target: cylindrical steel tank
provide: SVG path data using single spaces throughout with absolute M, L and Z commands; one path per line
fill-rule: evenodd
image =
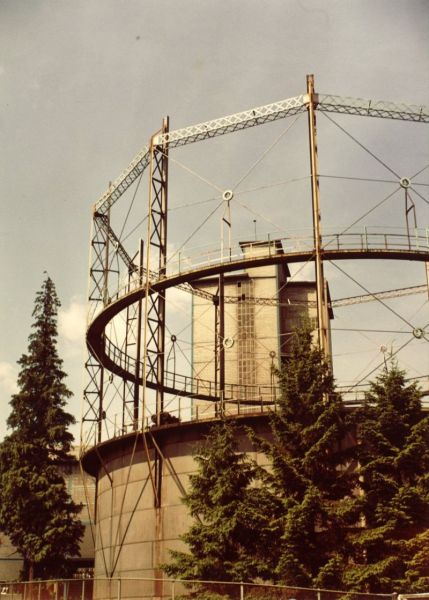
M 195 472 L 193 453 L 197 445 L 202 443 L 210 430 L 219 420 L 213 419 L 203 422 L 192 422 L 154 427 L 146 433 L 147 449 L 141 432 L 132 433 L 106 442 L 88 451 L 83 458 L 83 467 L 97 478 L 95 573 L 95 578 L 113 578 L 110 582 L 100 582 L 95 587 L 94 600 L 112 600 L 118 598 L 119 585 L 122 600 L 171 598 L 171 584 L 151 579 L 163 579 L 163 573 L 159 566 L 170 560 L 169 550 L 186 549 L 179 536 L 188 530 L 192 521 L 181 499 L 191 473 Z M 247 435 L 245 428 L 250 427 L 259 435 L 266 437 L 268 433 L 268 416 L 265 411 L 253 414 L 236 416 L 232 419 L 238 425 L 237 434 L 238 450 L 251 456 L 261 464 L 264 457 L 256 452 Z M 163 455 L 160 506 L 155 508 L 155 498 L 147 461 L 147 450 L 151 458 L 151 468 L 155 468 L 153 458 L 155 444 Z

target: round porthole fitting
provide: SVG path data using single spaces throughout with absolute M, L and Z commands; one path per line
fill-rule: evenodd
M 232 201 L 233 195 L 234 195 L 232 190 L 225 190 L 222 195 L 223 200 L 229 202 L 231 199 Z
M 423 329 L 419 328 L 414 328 L 413 332 L 413 336 L 417 339 L 422 339 L 424 335 L 424 333 Z
M 405 189 L 409 188 L 411 186 L 411 182 L 410 178 L 406 177 L 402 177 L 399 182 L 401 187 Z
M 225 339 L 224 337 L 223 344 L 224 348 L 229 349 L 233 347 L 234 343 L 234 339 L 231 337 L 226 337 Z

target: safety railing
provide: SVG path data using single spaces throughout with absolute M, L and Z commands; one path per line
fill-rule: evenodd
M 268 415 L 279 410 L 279 401 L 272 398 L 251 403 L 240 400 L 234 401 L 215 401 L 195 400 L 178 396 L 165 409 L 160 416 L 159 425 L 172 425 L 182 423 L 195 423 L 214 420 L 223 417 L 246 417 Z M 86 429 L 82 437 L 82 446 L 86 450 L 98 443 L 98 432 L 102 430 L 102 441 L 112 440 L 142 429 L 148 431 L 152 428 L 158 426 L 154 415 L 146 414 L 144 418 L 134 419 L 130 415 L 127 419 L 122 412 L 104 415 L 102 419 L 93 421 Z M 348 390 L 338 390 L 345 407 L 351 409 L 361 406 L 365 398 L 366 388 Z M 422 408 L 425 412 L 429 412 L 429 397 L 427 388 L 423 388 L 425 394 L 422 398 Z M 277 392 L 280 398 L 280 388 L 276 386 Z
M 246 260 L 263 259 L 278 255 L 279 251 L 288 254 L 301 253 L 305 255 L 312 252 L 314 248 L 314 236 L 299 236 L 292 235 L 274 239 L 269 237 L 265 240 L 246 243 L 246 247 L 234 244 L 231 248 L 203 247 L 178 252 L 167 264 L 167 274 L 158 275 L 154 270 L 149 273 L 149 280 L 151 284 L 166 278 L 193 273 L 198 270 Z M 371 252 L 409 252 L 426 254 L 429 250 L 429 229 L 397 230 L 382 232 L 365 226 L 364 230 L 341 233 L 326 233 L 322 239 L 322 251 L 328 252 L 359 252 L 363 254 Z M 142 279 L 137 273 L 131 280 L 127 273 L 127 280 L 120 284 L 118 289 L 112 291 L 106 296 L 105 301 L 106 306 L 132 292 L 147 285 L 146 273 Z
M 266 583 L 256 583 L 215 581 L 144 578 L 97 578 L 95 579 L 75 579 L 25 582 L 8 582 L 0 583 L 0 598 L 6 600 L 128 600 L 132 599 L 151 600 L 155 597 L 164 600 L 175 600 L 198 597 L 199 593 L 208 599 L 211 597 L 224 600 L 343 600 L 369 600 L 396 599 L 397 594 L 373 594 L 314 588 L 293 587 Z M 428 596 L 420 594 L 420 598 Z
M 254 404 L 273 402 L 278 398 L 281 389 L 275 385 L 246 385 L 231 383 L 225 383 L 222 393 L 218 384 L 213 381 L 169 371 L 164 372 L 164 387 L 175 391 L 179 395 L 199 397 L 207 397 L 207 399 L 220 399 L 245 403 L 250 401 Z M 122 370 L 135 376 L 142 377 L 143 369 L 143 362 L 140 362 L 137 373 L 136 358 L 128 354 L 113 343 L 109 338 L 105 336 L 105 352 L 109 359 Z M 147 369 L 148 377 L 148 383 L 156 384 L 152 370 Z

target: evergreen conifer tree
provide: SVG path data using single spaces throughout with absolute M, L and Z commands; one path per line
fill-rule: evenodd
M 295 333 L 290 345 L 290 355 L 278 374 L 281 392 L 277 410 L 271 417 L 272 440 L 254 440 L 268 458 L 272 468 L 265 475 L 266 486 L 281 502 L 281 507 L 273 516 L 281 536 L 272 542 L 278 550 L 275 578 L 286 585 L 308 587 L 329 587 L 341 590 L 343 569 L 348 557 L 347 542 L 348 529 L 353 518 L 353 490 L 356 478 L 353 472 L 353 444 L 351 438 L 351 428 L 340 397 L 335 391 L 333 376 L 322 352 L 313 343 L 310 323 L 306 321 Z
M 168 574 L 177 578 L 222 581 L 251 581 L 259 577 L 267 579 L 271 577 L 271 570 L 267 565 L 275 534 L 271 517 L 276 500 L 255 484 L 258 479 L 258 467 L 237 450 L 236 427 L 224 421 L 221 425 L 215 426 L 206 439 L 206 443 L 198 448 L 195 458 L 199 470 L 190 477 L 190 488 L 183 500 L 195 522 L 181 538 L 188 545 L 190 552 L 171 551 L 172 563 L 163 566 Z M 233 588 L 229 586 L 213 585 L 210 590 L 233 597 Z M 203 598 L 207 587 L 195 589 L 196 597 Z
M 359 436 L 358 453 L 361 494 L 357 500 L 362 526 L 353 537 L 354 563 L 349 566 L 346 576 L 349 585 L 355 589 L 388 593 L 397 592 L 426 591 L 429 585 L 429 419 L 422 411 L 419 391 L 414 383 L 407 385 L 404 373 L 393 362 L 385 369 L 371 386 L 364 405 L 356 414 Z
M 83 527 L 77 516 L 81 508 L 69 498 L 59 466 L 68 460 L 73 438 L 67 429 L 74 421 L 74 417 L 63 409 L 71 394 L 64 382 L 66 375 L 62 369 L 62 362 L 57 353 L 57 310 L 60 305 L 53 281 L 47 276 L 35 299 L 33 331 L 29 337 L 28 353 L 23 355 L 18 362 L 21 368 L 18 379 L 19 390 L 11 399 L 12 410 L 7 422 L 12 431 L 0 445 L 0 530 L 7 534 L 24 559 L 23 578 L 44 578 L 66 576 L 71 572 L 66 559 L 79 554 L 79 542 L 83 533 Z

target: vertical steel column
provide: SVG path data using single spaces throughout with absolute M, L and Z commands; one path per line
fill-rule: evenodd
M 225 385 L 225 350 L 224 346 L 225 330 L 224 305 L 224 273 L 219 274 L 217 294 L 213 298 L 215 313 L 215 354 L 214 358 L 215 370 L 214 376 L 215 390 L 215 394 L 218 398 L 215 405 L 215 415 L 218 416 L 222 413 L 223 408 Z
M 89 305 L 88 322 L 92 319 L 99 307 L 106 304 L 108 298 L 109 242 L 106 232 L 105 222 L 109 222 L 109 217 L 95 212 L 93 218 L 91 237 L 91 244 L 88 301 Z M 92 422 L 96 428 L 94 432 L 96 444 L 101 442 L 102 434 L 104 379 L 104 369 L 89 349 L 88 358 L 85 367 L 89 380 L 84 390 L 83 401 L 81 442 L 83 446 L 88 441 L 84 439 L 84 423 Z
M 220 409 L 222 415 L 224 411 L 225 376 L 225 349 L 224 345 L 225 333 L 224 298 L 224 275 L 222 272 L 219 276 L 219 302 L 218 306 L 219 316 L 218 322 L 219 324 L 218 339 L 219 351 L 218 355 L 219 361 L 219 387 Z
M 165 292 L 155 294 L 151 289 L 151 278 L 162 279 L 166 274 L 167 248 L 167 211 L 168 189 L 168 145 L 164 144 L 159 146 L 155 144 L 155 137 L 153 135 L 150 146 L 150 174 L 148 228 L 146 254 L 146 274 L 144 340 L 145 357 L 143 363 L 142 385 L 143 389 L 143 403 L 142 426 L 144 430 L 147 404 L 146 399 L 146 381 L 150 380 L 156 384 L 156 397 L 155 414 L 157 426 L 161 424 L 161 417 L 164 407 L 164 394 L 163 390 L 165 361 Z M 162 457 L 154 448 L 155 472 L 153 483 L 154 488 L 155 506 L 160 508 L 161 502 L 162 474 Z M 169 130 L 169 120 L 165 117 L 160 134 L 166 134 Z
M 166 273 L 167 229 L 168 166 L 168 145 L 157 146 L 154 141 L 155 136 L 153 136 L 151 142 L 149 205 L 147 246 L 146 251 L 146 274 L 147 272 L 145 303 L 145 334 L 144 339 L 146 355 L 143 386 L 146 380 L 151 380 L 157 384 L 156 399 L 156 410 L 157 424 L 160 424 L 160 414 L 163 409 L 163 392 L 165 341 L 165 292 L 159 293 L 152 293 L 150 287 L 150 277 L 163 278 Z M 168 118 L 163 120 L 162 134 L 167 133 L 169 128 Z
M 135 358 L 134 371 L 138 372 L 137 366 L 140 340 L 141 336 L 140 332 L 141 318 L 139 321 L 139 307 L 141 309 L 141 300 L 127 307 L 126 312 L 125 351 L 125 356 L 123 365 L 128 372 L 133 372 L 132 351 L 133 347 Z M 135 414 L 135 388 L 138 387 L 138 381 L 130 381 L 123 377 L 122 418 L 122 434 L 126 433 L 128 429 L 128 425 L 132 424 L 133 430 L 137 428 Z M 139 253 L 132 258 L 132 263 L 128 268 L 128 292 L 130 292 L 136 284 L 141 284 L 141 277 L 138 276 L 137 270 L 134 266 L 134 261 Z M 137 283 L 135 280 L 136 275 L 138 278 Z
M 318 98 L 314 91 L 314 75 L 307 75 L 307 82 L 308 106 L 308 119 L 311 173 L 312 206 L 313 212 L 313 227 L 316 281 L 317 314 L 318 328 L 318 339 L 320 348 L 327 358 L 329 357 L 329 347 L 327 331 L 327 302 L 324 279 L 321 230 L 321 220 L 319 190 L 317 143 L 317 138 L 315 108 L 318 102 Z
M 132 427 L 136 430 L 138 425 L 139 411 L 139 395 L 141 372 L 140 366 L 141 364 L 141 341 L 142 319 L 142 300 L 140 299 L 138 303 L 137 320 L 137 337 L 136 341 L 137 345 L 136 352 L 135 377 L 134 387 L 133 410 L 133 420 L 134 426 Z M 139 257 L 139 286 L 143 286 L 143 275 L 144 253 L 144 244 L 143 240 L 140 240 Z

